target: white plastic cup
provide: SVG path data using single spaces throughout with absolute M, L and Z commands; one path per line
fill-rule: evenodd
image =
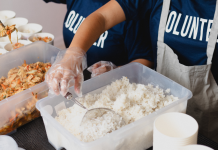
M 171 150 L 169 149 L 175 150 L 183 146 L 189 145 L 192 144 L 197 144 L 198 126 L 198 124 L 196 120 L 187 114 L 174 112 L 172 113 L 167 113 L 157 117 L 154 123 L 153 140 L 153 149 L 156 150 L 161 150 L 166 149 Z
M 3 10 L 1 11 L 0 12 L 0 19 L 3 24 L 6 20 L 7 20 L 15 17 L 16 15 L 17 14 L 13 11 L 7 10 Z
M 165 138 L 167 137 L 163 135 L 158 132 L 157 129 L 154 128 L 153 132 L 154 138 L 155 136 L 155 141 L 153 141 L 158 143 L 163 142 L 164 144 L 177 145 L 186 145 L 194 143 L 197 143 L 197 140 L 198 132 L 197 132 L 191 136 L 187 138 Z
M 4 135 L 0 135 L 0 150 L 18 150 L 18 146 L 14 139 L 12 137 Z
M 5 45 L 4 49 L 8 51 L 14 50 L 13 49 L 12 44 L 10 43 L 9 43 Z M 24 44 L 24 46 L 32 43 L 32 42 L 25 40 L 19 40 L 18 39 L 18 43 Z M 12 41 L 13 45 L 14 44 L 17 43 L 17 41 Z M 18 49 L 19 49 L 19 48 L 18 47 Z M 17 49 L 16 48 L 16 50 L 17 50 Z
M 35 37 L 51 37 L 52 39 L 53 40 L 47 43 L 53 45 L 54 45 L 54 35 L 49 33 L 38 33 L 34 34 L 28 38 L 29 39 L 27 40 L 32 42 L 34 36 Z
M 0 48 L 0 54 L 4 54 L 8 52 L 7 50 L 3 49 Z
M 13 18 L 5 21 L 4 23 L 5 27 L 6 25 L 10 26 L 15 24 L 16 26 L 14 27 L 18 28 L 19 26 L 26 25 L 28 22 L 29 21 L 25 18 L 17 17 L 19 18 Z
M 189 146 L 185 146 L 178 149 L 181 150 L 215 150 L 211 148 L 206 146 L 200 145 L 187 145 Z
M 42 26 L 38 24 L 34 23 L 28 23 L 30 24 L 23 25 L 18 27 L 18 31 L 21 32 L 21 39 L 26 40 L 31 36 L 36 33 L 38 33 L 42 31 Z

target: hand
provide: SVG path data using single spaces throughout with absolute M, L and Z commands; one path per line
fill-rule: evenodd
M 118 67 L 111 62 L 107 61 L 101 61 L 99 62 L 98 62 L 88 68 L 87 70 L 92 73 L 91 76 L 92 77 L 94 77 L 109 71 L 114 69 Z
M 81 90 L 81 86 L 84 79 L 83 78 L 83 71 L 86 67 L 86 56 L 85 51 L 79 48 L 75 47 L 71 47 L 66 50 L 63 50 L 59 52 L 56 59 L 54 63 L 47 73 L 45 79 L 49 87 L 49 90 L 57 95 L 61 94 L 60 93 L 64 96 L 65 96 L 69 89 L 69 87 L 74 86 L 75 93 L 79 96 L 82 96 Z

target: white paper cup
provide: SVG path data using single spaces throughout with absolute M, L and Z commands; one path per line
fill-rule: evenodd
M 18 26 L 18 31 L 21 32 L 21 39 L 26 40 L 32 35 L 36 33 L 38 33 L 42 31 L 42 26 L 38 24 L 32 23 L 28 23 L 30 24 L 23 25 L 19 27 Z
M 10 26 L 15 24 L 16 26 L 14 27 L 18 28 L 20 26 L 25 25 L 29 22 L 28 21 L 26 18 L 22 18 L 20 17 L 18 18 L 13 18 L 6 21 L 4 23 L 5 27 L 6 25 Z
M 35 37 L 44 37 L 42 38 L 47 37 L 51 37 L 52 39 L 53 40 L 47 43 L 53 45 L 54 45 L 54 35 L 49 33 L 37 33 L 33 35 L 28 38 L 28 40 L 32 42 L 34 36 Z
M 162 115 L 157 118 L 156 119 L 154 123 L 153 138 L 153 146 L 154 150 L 170 149 L 175 150 L 183 146 L 184 146 L 192 144 L 197 144 L 198 126 L 198 124 L 196 120 L 190 116 L 186 114 L 173 112 L 174 113 L 167 113 Z
M 4 135 L 0 135 L 0 150 L 18 150 L 18 146 L 14 139 L 12 137 Z
M 10 43 L 10 41 L 8 37 L 8 36 L 4 37 L 0 37 L 0 48 L 4 48 L 5 45 L 9 43 Z M 22 39 L 21 38 L 21 34 L 19 31 L 18 34 L 15 30 L 11 35 L 11 40 L 13 41 L 17 41 L 17 37 L 18 35 L 18 40 Z
M 4 49 L 8 51 L 14 50 L 13 49 L 12 44 L 10 43 L 9 43 L 5 45 Z M 25 40 L 18 40 L 18 43 L 20 43 L 26 45 L 33 43 L 32 42 Z M 17 43 L 17 41 L 12 41 L 13 45 L 15 43 Z M 19 48 L 18 47 L 18 49 L 19 49 Z M 17 50 L 17 49 L 16 48 L 16 50 Z
M 8 52 L 7 50 L 3 49 L 0 48 L 0 54 L 4 54 Z
M 4 11 L 0 11 L 0 19 L 2 22 L 3 23 L 7 20 L 15 17 L 16 15 L 17 14 L 13 11 L 7 10 L 2 10 Z
M 211 148 L 206 146 L 200 145 L 190 145 L 186 146 L 179 148 L 179 150 L 214 150 Z
M 171 138 L 164 136 L 166 135 L 162 135 L 159 131 L 156 131 L 158 130 L 154 128 L 153 133 L 155 140 L 155 142 L 159 142 L 157 143 L 163 142 L 167 144 L 176 145 L 185 145 L 190 144 L 197 143 L 197 139 L 198 133 L 197 131 L 196 133 L 192 135 L 187 138 L 173 138 L 169 137 Z

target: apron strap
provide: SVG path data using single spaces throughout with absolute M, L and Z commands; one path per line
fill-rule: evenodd
M 163 3 L 161 17 L 159 26 L 158 37 L 158 41 L 163 42 L 164 42 L 164 36 L 166 25 L 169 12 L 170 4 L 171 0 L 163 0 Z
M 209 39 L 207 47 L 207 55 L 208 59 L 207 60 L 207 64 L 211 64 L 212 62 L 213 55 L 215 48 L 217 40 L 218 32 L 218 0 L 217 0 L 216 4 L 216 8 L 214 16 L 214 18 L 212 26 L 210 33 Z

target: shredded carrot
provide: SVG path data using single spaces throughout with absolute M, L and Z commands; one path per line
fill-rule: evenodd
M 32 96 L 34 96 L 34 93 L 32 91 Z
M 39 65 L 37 63 L 36 69 L 38 69 Z
M 3 84 L 0 85 L 5 89 L 6 89 L 6 86 Z
M 7 35 L 11 34 L 11 31 L 7 31 Z
M 24 66 L 26 66 L 26 60 L 24 60 Z
M 17 84 L 20 84 L 21 83 L 20 78 L 17 82 Z
M 52 66 L 50 65 L 48 65 L 47 68 Z
M 29 70 L 29 65 L 27 65 L 27 70 Z
M 36 93 L 35 97 L 37 100 L 38 96 L 37 93 Z

